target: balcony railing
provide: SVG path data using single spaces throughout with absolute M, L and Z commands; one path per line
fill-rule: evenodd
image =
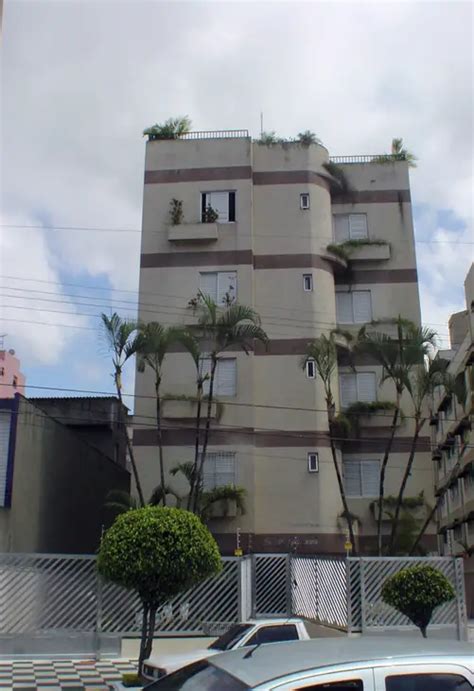
M 190 140 L 215 139 L 242 138 L 249 138 L 249 132 L 245 129 L 240 129 L 236 130 L 228 130 L 206 131 L 192 131 L 179 136 L 179 139 Z
M 401 160 L 398 155 L 386 154 L 380 154 L 378 155 L 365 155 L 343 156 L 336 156 L 330 157 L 330 161 L 336 164 L 351 164 L 370 163 L 377 159 L 383 157 L 383 159 L 388 161 L 391 160 L 395 161 L 397 160 Z

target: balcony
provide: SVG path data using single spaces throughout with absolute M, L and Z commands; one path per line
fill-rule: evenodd
M 210 243 L 218 241 L 218 223 L 185 223 L 187 224 L 172 225 L 168 226 L 168 241 L 175 243 Z
M 386 244 L 377 245 L 373 244 L 368 244 L 366 245 L 361 245 L 358 247 L 353 249 L 350 256 L 350 261 L 385 261 L 390 259 L 391 254 L 390 245 Z
M 338 260 L 347 264 L 354 261 L 386 261 L 390 259 L 391 255 L 391 248 L 389 243 L 381 240 L 359 239 L 355 240 L 350 240 L 340 243 L 332 243 L 327 246 L 326 250 L 333 258 L 334 262 L 336 257 Z

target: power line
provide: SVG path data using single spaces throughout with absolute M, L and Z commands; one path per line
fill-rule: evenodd
M 118 228 L 78 226 L 28 225 L 18 224 L 0 224 L 0 227 L 16 229 L 33 229 L 46 230 L 69 231 L 96 232 L 133 233 L 142 233 L 142 229 Z M 465 245 L 473 245 L 474 242 L 446 240 L 414 240 L 418 244 L 442 244 Z M 286 238 L 291 239 L 291 234 L 284 235 L 264 234 L 252 233 L 248 235 L 263 237 L 270 239 L 274 237 Z M 315 236 L 297 236 L 301 239 L 313 239 Z M 331 236 L 326 236 L 317 239 L 322 239 L 333 240 Z M 149 232 L 158 233 L 161 231 L 147 231 L 147 235 Z

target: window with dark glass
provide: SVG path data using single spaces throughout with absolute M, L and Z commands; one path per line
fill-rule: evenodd
M 434 673 L 420 674 L 407 674 L 393 675 L 386 677 L 385 684 L 386 691 L 473 691 L 473 686 L 461 675 Z
M 298 640 L 298 634 L 295 625 L 283 625 L 279 626 L 268 626 L 258 629 L 248 642 L 247 645 L 262 644 L 296 640 Z

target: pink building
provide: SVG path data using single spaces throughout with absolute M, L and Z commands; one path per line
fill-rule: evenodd
M 20 371 L 20 360 L 16 357 L 13 349 L 8 350 L 0 349 L 0 398 L 12 398 L 18 392 L 24 395 L 25 379 L 24 375 Z

